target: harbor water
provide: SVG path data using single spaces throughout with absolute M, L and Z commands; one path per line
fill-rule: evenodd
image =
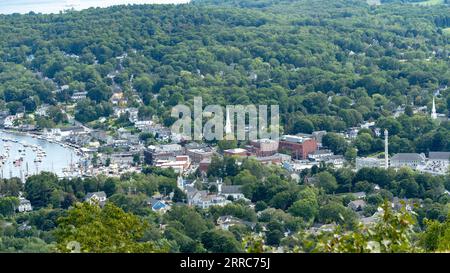
M 19 13 L 24 14 L 32 11 L 36 13 L 42 13 L 46 14 L 51 13 L 58 13 L 61 11 L 72 9 L 77 10 L 81 10 L 93 7 L 98 7 L 102 8 L 115 5 L 132 4 L 177 4 L 188 3 L 190 0 L 0 0 L 0 14 L 6 14 Z
M 0 164 L 1 172 L 0 174 L 2 178 L 18 177 L 24 180 L 28 176 L 39 173 L 43 171 L 53 172 L 60 177 L 65 177 L 73 175 L 78 171 L 78 164 L 81 158 L 73 148 L 30 135 L 0 131 Z

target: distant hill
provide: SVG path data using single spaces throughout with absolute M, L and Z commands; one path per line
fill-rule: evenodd
M 381 0 L 381 3 L 406 3 L 424 5 L 429 5 L 446 4 L 450 4 L 450 0 Z

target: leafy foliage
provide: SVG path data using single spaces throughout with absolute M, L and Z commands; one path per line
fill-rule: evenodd
M 77 204 L 76 206 L 68 211 L 68 215 L 59 219 L 59 223 L 56 235 L 58 242 L 57 247 L 59 251 L 64 252 L 76 251 L 85 252 L 104 252 L 108 253 L 117 252 L 125 253 L 134 252 L 161 252 L 168 249 L 159 246 L 153 242 L 142 242 L 140 241 L 148 224 L 132 214 L 126 213 L 121 209 L 108 202 L 104 208 L 86 203 Z

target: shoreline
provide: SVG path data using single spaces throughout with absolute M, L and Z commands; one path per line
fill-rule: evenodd
M 74 152 L 81 157 L 85 157 L 85 155 L 81 149 L 81 147 L 79 147 L 73 144 L 59 141 L 57 140 L 45 138 L 43 135 L 31 133 L 32 132 L 27 132 L 11 129 L 0 128 L 0 132 L 11 134 L 16 134 L 29 137 L 35 138 L 49 142 L 60 146 L 64 148 L 70 149 Z
M 16 138 L 23 137 L 27 137 L 33 139 L 32 145 L 38 146 L 42 148 L 41 144 L 34 142 L 35 141 L 42 141 L 48 143 L 43 145 L 53 144 L 60 147 L 57 149 L 64 149 L 64 154 L 73 154 L 78 158 L 72 163 L 66 166 L 62 166 L 61 172 L 54 172 L 59 178 L 63 178 L 72 177 L 76 168 L 72 170 L 72 166 L 77 166 L 87 159 L 87 155 L 78 147 L 72 144 L 67 143 L 53 139 L 49 139 L 42 135 L 38 132 L 34 132 L 22 131 L 14 129 L 6 128 L 0 128 L 0 133 L 5 134 L 6 141 L 10 141 L 14 142 L 19 145 L 27 145 L 31 139 L 27 140 L 20 140 Z M 16 177 L 20 178 L 23 182 L 29 173 L 23 177 L 17 173 L 10 177 Z M 3 171 L 6 165 L 1 165 L 2 172 L 2 178 L 3 176 Z M 45 169 L 41 169 L 38 173 L 42 172 Z M 52 167 L 53 169 L 53 162 Z M 66 171 L 71 170 L 73 171 Z
M 168 1 L 158 0 L 147 1 L 143 0 L 113 0 L 106 3 L 103 1 L 79 1 L 64 1 L 63 3 L 56 1 L 52 3 L 45 2 L 41 3 L 32 3 L 31 5 L 28 3 L 18 3 L 12 0 L 10 4 L 6 3 L 4 8 L 0 8 L 0 14 L 5 16 L 15 14 L 27 15 L 28 13 L 42 14 L 46 15 L 64 13 L 68 11 L 81 11 L 93 8 L 106 8 L 127 5 L 174 5 L 187 4 L 191 3 L 191 0 L 172 0 Z M 66 2 L 75 2 L 71 4 Z

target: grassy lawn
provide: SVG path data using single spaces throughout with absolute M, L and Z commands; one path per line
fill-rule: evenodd
M 367 0 L 368 5 L 381 5 L 381 0 Z
M 444 4 L 444 0 L 429 0 L 425 1 L 416 3 L 417 5 L 428 6 L 442 4 Z
M 444 28 L 442 31 L 443 33 L 449 36 L 450 36 L 450 27 L 448 28 Z

